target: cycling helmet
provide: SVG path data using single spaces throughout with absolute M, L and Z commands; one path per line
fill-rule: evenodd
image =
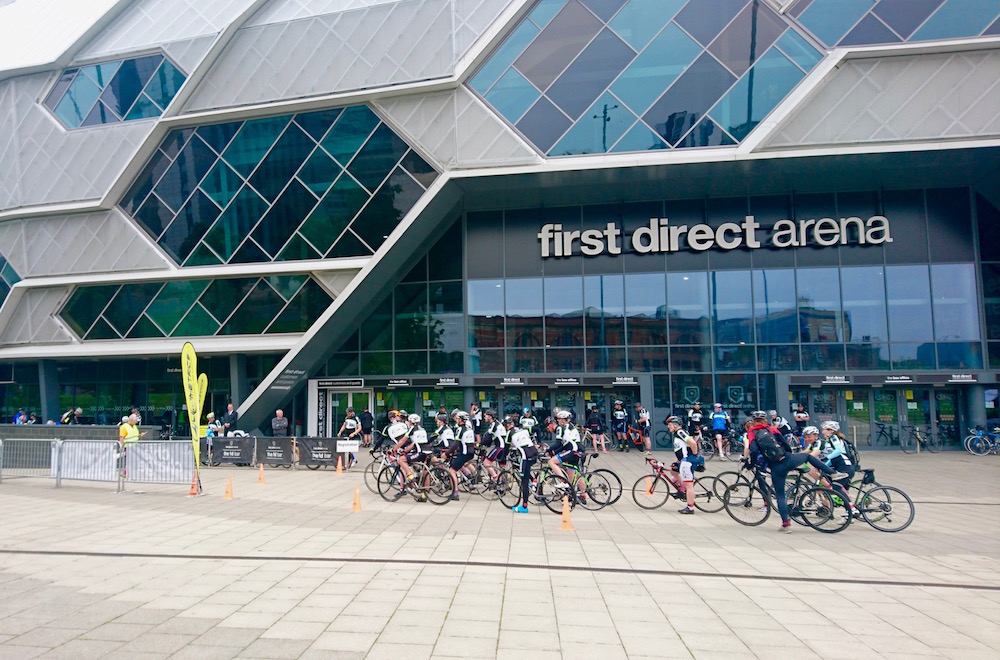
M 503 420 L 502 424 L 506 427 L 513 427 L 517 422 L 517 418 L 513 415 L 507 415 Z
M 486 408 L 483 412 L 484 415 L 488 415 L 494 419 L 496 419 L 498 415 L 497 416 L 497 411 L 491 408 Z
M 559 419 L 570 419 L 572 416 L 572 412 L 565 410 L 561 410 L 556 413 L 556 417 Z
M 767 413 L 761 410 L 751 412 L 751 419 L 760 419 L 764 420 L 768 418 Z
M 802 431 L 803 436 L 808 435 L 819 435 L 819 429 L 814 426 L 806 426 Z
M 407 418 L 408 416 L 408 414 L 406 410 L 402 409 L 399 410 L 399 415 L 403 418 Z
M 453 416 L 459 419 L 464 422 L 469 420 L 470 416 L 468 412 L 461 410 L 457 410 Z
M 768 413 L 769 416 L 773 418 L 778 416 L 778 412 L 775 410 L 769 410 Z
M 401 415 L 400 411 L 393 409 L 389 411 L 388 411 L 387 415 L 390 420 L 394 418 L 399 418 Z
M 414 425 L 418 425 L 421 420 L 420 416 L 416 414 L 410 414 L 407 418 L 408 422 Z
M 614 405 L 618 406 L 622 406 L 623 405 L 623 401 L 619 400 L 615 400 L 614 403 Z
M 722 406 L 722 404 L 717 402 L 718 403 L 714 403 L 713 406 L 715 408 L 721 408 Z
M 677 425 L 681 427 L 682 423 L 679 417 L 675 416 L 669 416 L 665 421 L 666 424 L 670 424 L 672 423 Z
M 831 420 L 822 423 L 821 428 L 825 430 L 830 430 L 836 432 L 840 431 L 840 426 L 838 422 Z
M 642 406 L 641 402 L 639 402 L 637 401 L 634 405 L 635 408 L 641 408 Z
M 214 419 L 215 417 L 214 413 L 213 412 L 209 412 L 206 417 L 209 419 Z M 123 418 L 123 420 L 128 418 L 126 417 L 127 418 Z
M 352 407 L 347 407 L 346 412 L 350 413 L 354 412 L 354 408 Z
M 446 424 L 448 420 L 448 415 L 443 413 L 439 413 L 435 416 L 437 421 L 443 423 L 441 424 Z
M 544 426 L 547 426 L 551 424 L 555 423 L 555 419 L 553 417 L 549 416 L 550 417 L 546 417 L 543 423 Z
M 531 411 L 529 407 L 524 407 L 522 412 L 523 412 L 524 415 L 529 415 Z

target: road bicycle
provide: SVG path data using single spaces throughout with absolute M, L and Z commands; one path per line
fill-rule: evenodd
M 869 447 L 888 447 L 895 444 L 895 430 L 884 423 L 879 422 L 875 422 L 876 429 L 870 433 L 869 442 Z
M 404 495 L 409 494 L 416 500 L 421 501 L 425 499 L 436 505 L 442 505 L 450 501 L 452 493 L 452 481 L 448 471 L 441 466 L 433 466 L 429 468 L 422 462 L 412 463 L 410 467 L 413 473 L 413 479 L 409 482 L 397 460 L 392 459 L 392 464 L 385 467 L 379 473 L 377 485 L 379 495 L 387 501 L 393 502 L 398 500 Z
M 679 477 L 673 473 L 670 467 L 651 457 L 647 457 L 646 461 L 650 467 L 651 473 L 639 477 L 632 487 L 632 497 L 636 504 L 643 509 L 652 510 L 663 506 L 672 496 L 679 500 L 687 500 L 681 489 Z M 695 499 L 694 504 L 697 509 L 704 512 L 713 513 L 721 510 L 724 505 L 722 499 L 717 493 L 714 476 L 702 476 L 694 481 L 692 486 L 695 490 Z
M 904 453 L 911 454 L 920 451 L 929 451 L 932 453 L 936 453 L 940 452 L 942 447 L 939 439 L 932 436 L 924 436 L 921 432 L 919 426 L 905 426 L 902 428 L 906 431 L 906 435 L 900 435 L 900 448 Z
M 801 471 L 789 476 L 793 481 L 785 483 L 787 501 L 791 520 L 825 533 L 837 533 L 849 526 L 852 517 L 842 498 L 833 489 L 813 484 L 804 479 Z M 776 497 L 768 478 L 768 471 L 762 465 L 754 466 L 754 478 L 750 480 L 741 479 L 725 491 L 724 507 L 731 518 L 741 524 L 749 526 L 757 526 L 763 524 L 777 508 Z
M 569 479 L 561 477 L 553 472 L 544 458 L 540 456 L 538 461 L 532 468 L 531 487 L 535 488 L 532 495 L 537 502 L 555 513 L 561 513 L 563 496 L 569 496 L 571 508 L 579 504 L 582 508 L 593 511 L 599 510 L 612 503 L 614 498 L 614 488 L 608 478 L 599 471 L 586 472 L 586 456 L 583 463 L 584 469 L 576 469 L 563 464 L 563 471 L 570 475 Z M 543 456 L 547 449 L 543 447 Z M 580 488 L 581 480 L 584 486 Z
M 990 433 L 981 428 L 969 429 L 970 433 L 964 440 L 965 449 L 970 453 L 979 456 L 983 456 L 991 454 L 1000 454 L 1000 425 Z

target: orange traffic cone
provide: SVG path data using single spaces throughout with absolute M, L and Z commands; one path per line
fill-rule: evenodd
M 354 493 L 354 497 L 352 507 L 352 512 L 361 512 L 362 510 L 360 496 L 359 484 L 357 484 Z
M 264 473 L 264 466 L 262 462 L 259 465 L 258 484 L 266 484 L 266 481 Z
M 650 497 L 653 493 L 653 484 L 651 476 L 647 476 L 646 483 L 646 495 Z
M 188 497 L 194 497 L 200 494 L 200 490 L 199 485 L 197 471 L 195 471 L 192 481 L 191 486 L 189 490 Z
M 570 508 L 568 498 L 568 496 L 564 496 L 563 501 L 562 519 L 560 529 L 560 531 L 575 531 L 570 516 Z
M 338 458 L 336 472 L 338 474 L 343 474 L 344 470 L 343 471 L 343 466 L 342 455 L 338 455 Z
M 228 477 L 226 489 L 224 495 L 224 500 L 234 500 L 233 492 L 233 488 L 231 474 Z

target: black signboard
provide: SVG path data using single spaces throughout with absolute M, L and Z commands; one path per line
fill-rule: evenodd
M 852 376 L 848 375 L 832 374 L 818 374 L 814 375 L 796 375 L 790 377 L 790 385 L 850 385 L 853 381 Z
M 227 437 L 213 437 L 211 457 L 213 463 L 221 463 L 241 465 L 252 465 L 254 458 L 254 450 L 256 438 L 252 436 L 231 436 Z
M 291 466 L 293 460 L 292 439 L 287 437 L 263 437 L 258 439 L 257 446 L 257 459 L 259 463 L 263 463 L 269 465 L 280 465 Z
M 317 388 L 359 388 L 364 387 L 364 379 L 323 379 L 317 381 Z
M 337 464 L 336 438 L 315 438 L 301 437 L 296 439 L 299 450 L 299 463 L 306 465 L 322 465 Z
M 390 379 L 387 384 L 387 388 L 406 387 L 411 387 L 411 379 Z

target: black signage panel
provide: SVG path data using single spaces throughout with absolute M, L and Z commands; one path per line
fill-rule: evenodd
M 790 377 L 790 384 L 795 385 L 848 385 L 855 381 L 852 376 L 846 375 L 816 374 L 818 375 L 795 375 Z
M 258 462 L 270 465 L 283 465 L 290 466 L 293 461 L 292 439 L 287 437 L 263 437 L 258 439 L 257 446 L 257 458 Z
M 386 386 L 391 389 L 398 387 L 411 387 L 411 379 L 404 379 L 389 379 Z
M 323 379 L 317 381 L 317 388 L 359 388 L 364 387 L 364 379 L 357 378 L 359 379 Z
M 221 463 L 243 465 L 249 465 L 253 463 L 255 442 L 256 438 L 252 436 L 230 436 L 226 437 L 213 437 L 211 456 L 212 463 Z
M 312 465 L 336 464 L 337 456 L 337 438 L 296 438 L 297 443 L 299 450 L 299 464 Z

